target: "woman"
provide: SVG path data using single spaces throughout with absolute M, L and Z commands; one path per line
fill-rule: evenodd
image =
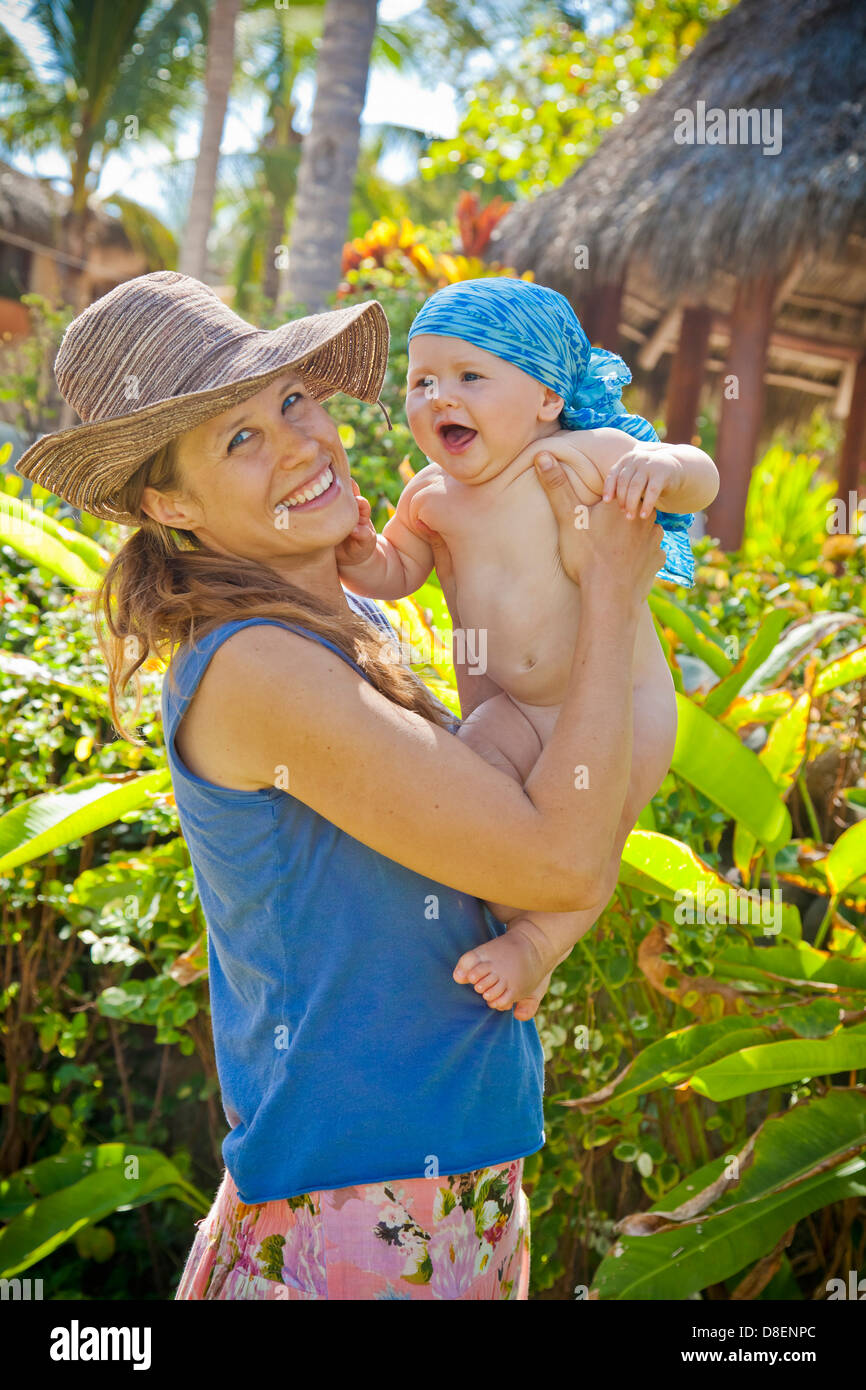
M 68 328 L 55 364 L 58 385 L 85 424 L 38 440 L 17 464 L 20 472 L 86 510 L 138 527 L 115 556 L 97 597 L 116 728 L 129 738 L 115 699 L 148 655 L 173 657 L 163 689 L 164 730 L 176 801 L 208 927 L 211 1006 L 217 1064 L 229 1131 L 223 1146 L 226 1172 L 210 1213 L 201 1223 L 176 1296 L 182 1299 L 527 1299 L 529 1264 L 529 1208 L 520 1185 L 524 1157 L 542 1147 L 543 1059 L 535 1024 L 495 1010 L 450 975 L 458 955 L 504 930 L 482 898 L 551 912 L 604 906 L 613 887 L 603 879 L 625 799 L 631 756 L 631 662 L 640 608 L 660 564 L 660 528 L 600 503 L 587 530 L 575 529 L 573 490 L 558 465 L 542 481 L 559 522 L 562 565 L 581 589 L 583 619 L 567 698 L 547 749 L 527 743 L 525 786 L 491 765 L 459 738 L 459 726 L 408 669 L 388 659 L 387 623 L 375 605 L 344 592 L 336 569 L 362 531 L 370 508 L 357 494 L 335 423 L 319 402 L 337 391 L 376 401 L 387 361 L 387 323 L 377 302 L 320 314 L 265 333 L 250 327 L 189 276 L 162 272 L 125 283 L 85 310 Z M 490 692 L 483 677 L 459 675 L 464 713 Z M 575 798 L 572 768 L 590 765 L 590 786 Z

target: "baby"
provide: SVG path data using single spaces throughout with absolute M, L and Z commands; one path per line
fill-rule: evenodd
M 619 392 L 632 377 L 621 358 L 592 348 L 568 300 L 551 289 L 508 276 L 452 284 L 431 296 L 415 318 L 409 336 L 407 419 L 428 464 L 409 481 L 380 537 L 373 531 L 354 550 L 360 561 L 339 567 L 345 587 L 364 596 L 392 600 L 411 594 L 429 577 L 435 556 L 425 530 L 438 533 L 450 552 L 456 595 L 455 629 L 476 637 L 474 650 L 486 650 L 486 675 L 500 692 L 479 705 L 462 724 L 458 737 L 523 784 L 554 727 L 566 689 L 579 620 L 580 592 L 561 567 L 556 520 L 533 467 L 536 456 L 552 453 L 568 473 L 581 504 L 574 525 L 588 525 L 590 509 L 604 498 L 615 498 L 629 515 L 647 516 L 658 500 L 666 561 L 658 576 L 691 586 L 694 566 L 687 531 L 695 512 L 707 506 L 718 492 L 718 475 L 710 457 L 690 445 L 663 445 L 647 420 L 625 414 Z M 491 1007 L 532 1018 L 554 968 L 598 917 L 615 889 L 625 839 L 668 771 L 677 732 L 673 681 L 645 603 L 633 654 L 633 755 L 629 788 L 609 865 L 593 907 L 570 913 L 540 913 L 493 903 L 488 906 L 508 926 L 506 932 L 459 958 L 454 980 L 473 985 Z M 588 785 L 591 768 L 574 769 L 574 789 Z

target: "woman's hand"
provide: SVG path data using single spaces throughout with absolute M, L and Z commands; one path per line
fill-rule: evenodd
M 575 583 L 583 585 L 591 579 L 601 581 L 607 589 L 622 589 L 639 602 L 645 599 L 650 591 L 656 574 L 665 561 L 661 545 L 663 529 L 649 518 L 631 518 L 626 516 L 619 506 L 603 500 L 590 508 L 581 503 L 566 472 L 553 456 L 542 452 L 535 460 L 536 470 L 559 525 L 559 548 L 564 570 Z
M 334 548 L 338 568 L 358 565 L 370 558 L 376 550 L 377 534 L 371 520 L 371 508 L 369 502 L 361 494 L 358 484 L 351 478 L 351 485 L 357 501 L 359 515 L 356 525 L 346 538 Z

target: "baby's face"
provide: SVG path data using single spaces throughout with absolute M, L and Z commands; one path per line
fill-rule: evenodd
M 413 435 L 421 451 L 451 475 L 470 484 L 485 481 L 501 472 L 530 442 L 555 432 L 563 402 L 559 396 L 516 366 L 459 338 L 420 333 L 409 342 L 409 367 L 407 381 L 407 419 Z

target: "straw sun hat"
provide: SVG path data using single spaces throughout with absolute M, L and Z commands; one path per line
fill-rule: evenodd
M 371 301 L 306 317 L 267 331 L 255 328 L 224 305 L 212 289 L 192 277 L 164 270 L 126 281 L 89 306 L 68 325 L 53 366 L 60 393 L 84 423 L 39 438 L 14 465 L 19 473 L 80 509 L 107 520 L 137 527 L 141 522 L 111 500 L 140 464 L 168 441 L 260 391 L 289 368 L 297 368 L 310 394 L 319 402 L 340 391 L 366 402 L 377 402 L 386 369 L 389 340 L 388 322 L 380 303 Z

